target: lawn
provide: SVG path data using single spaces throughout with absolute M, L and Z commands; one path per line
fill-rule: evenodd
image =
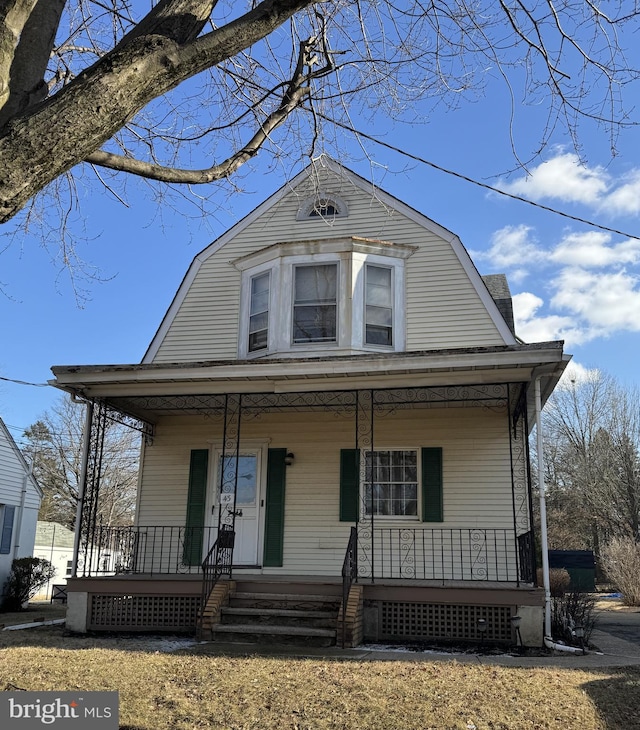
M 131 730 L 184 730 L 198 728 L 253 729 L 346 729 L 425 730 L 429 728 L 465 730 L 539 728 L 594 730 L 605 728 L 640 728 L 640 668 L 614 669 L 592 672 L 556 668 L 524 669 L 451 661 L 362 661 L 246 656 L 216 656 L 208 653 L 208 646 L 112 637 L 68 637 L 60 626 L 0 632 L 0 688 L 38 690 L 119 690 L 120 702 L 120 728 Z

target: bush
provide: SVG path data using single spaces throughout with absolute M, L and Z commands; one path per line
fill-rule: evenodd
M 561 640 L 567 644 L 580 646 L 583 642 L 587 647 L 595 624 L 595 597 L 588 593 L 576 590 L 566 592 L 561 596 L 553 596 L 551 602 L 551 629 L 554 640 Z M 584 630 L 584 637 L 582 641 L 573 633 L 577 626 Z
M 550 592 L 553 597 L 561 597 L 565 594 L 569 587 L 571 580 L 570 576 L 566 569 L 562 568 L 551 568 L 549 572 Z M 537 574 L 537 580 L 538 586 L 543 586 L 543 578 L 542 569 L 538 569 Z
M 629 606 L 640 606 L 640 545 L 631 538 L 615 538 L 601 550 L 601 558 L 605 572 L 609 580 L 614 583 L 621 594 L 623 603 Z
M 11 571 L 4 585 L 4 596 L 3 609 L 9 611 L 18 611 L 23 610 L 28 602 L 55 574 L 55 569 L 49 561 L 38 558 L 28 557 L 13 560 Z

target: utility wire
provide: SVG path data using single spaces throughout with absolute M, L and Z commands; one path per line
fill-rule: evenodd
M 50 387 L 50 383 L 36 383 L 19 380 L 9 378 L 0 376 L 0 380 L 12 383 L 29 386 L 40 387 Z
M 487 190 L 540 209 L 601 230 L 640 241 L 640 236 L 609 227 L 581 217 L 570 214 L 506 191 L 444 167 L 379 139 L 319 112 L 314 112 L 319 116 L 334 125 L 402 155 L 444 173 L 455 177 Z

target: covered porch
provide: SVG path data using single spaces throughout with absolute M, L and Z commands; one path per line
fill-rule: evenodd
M 286 361 L 273 373 L 274 363 L 239 363 L 232 373 L 225 364 L 202 365 L 197 378 L 183 366 L 127 366 L 125 372 L 106 369 L 55 370 L 59 385 L 88 400 L 85 489 L 82 498 L 76 574 L 70 581 L 70 612 L 78 630 L 195 630 L 219 585 L 240 582 L 306 585 L 319 581 L 339 594 L 339 615 L 346 616 L 351 595 L 363 639 L 439 637 L 442 620 L 450 639 L 471 638 L 479 625 L 500 641 L 514 640 L 513 616 L 533 615 L 531 635 L 541 614 L 542 594 L 535 586 L 535 556 L 527 437 L 531 410 L 530 383 L 536 369 L 543 368 L 544 387 L 549 393 L 564 367 L 560 351 L 550 345 L 548 349 L 524 345 L 531 362 L 515 364 L 508 347 L 496 352 L 466 353 L 477 365 L 442 368 L 446 356 L 431 357 L 431 368 L 414 356 L 375 358 L 335 358 L 320 378 L 318 362 Z M 110 417 L 128 421 L 144 433 L 143 466 L 137 524 L 122 529 L 98 524 L 93 516 L 100 496 L 101 433 Z M 244 470 L 253 475 L 257 486 L 251 494 L 242 482 Z M 199 506 L 190 497 L 201 470 Z M 442 472 L 444 455 L 445 492 L 435 473 Z M 257 372 L 242 378 L 244 364 Z M 123 615 L 139 616 L 127 623 Z

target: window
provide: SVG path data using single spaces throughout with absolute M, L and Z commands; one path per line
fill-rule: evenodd
M 13 531 L 14 519 L 16 508 L 15 506 L 4 505 L 0 505 L 0 554 L 8 554 L 11 552 Z
M 336 342 L 337 332 L 337 264 L 297 265 L 294 271 L 293 337 L 293 343 Z
M 66 576 L 68 577 L 72 575 L 73 561 L 69 559 L 66 563 Z
M 365 453 L 365 481 L 364 490 L 366 510 L 366 515 L 414 517 L 418 517 L 418 458 L 416 450 L 379 450 Z
M 373 265 L 366 265 L 365 300 L 365 343 L 371 345 L 393 346 L 393 305 L 392 282 L 392 268 Z
M 304 200 L 296 216 L 297 221 L 305 221 L 324 220 L 330 222 L 337 218 L 345 218 L 348 214 L 348 208 L 345 201 L 337 195 L 319 192 L 312 197 Z
M 322 198 L 317 200 L 314 206 L 309 213 L 309 217 L 315 217 L 320 216 L 322 217 L 335 216 L 338 212 L 337 206 L 331 199 Z
M 268 348 L 269 307 L 270 283 L 270 273 L 267 272 L 251 278 L 249 333 L 248 348 L 249 352 L 254 352 Z

